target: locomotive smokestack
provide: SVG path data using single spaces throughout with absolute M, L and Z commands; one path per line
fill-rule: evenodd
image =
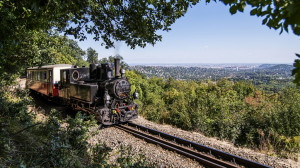
M 115 78 L 120 78 L 120 59 L 119 58 L 115 58 L 114 60 L 115 70 Z
M 97 65 L 93 63 L 91 64 L 90 65 L 90 79 L 94 80 L 95 79 L 97 78 Z

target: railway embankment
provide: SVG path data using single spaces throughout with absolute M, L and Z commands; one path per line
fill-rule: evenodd
M 114 127 L 110 127 L 99 130 L 98 134 L 88 141 L 93 144 L 100 143 L 105 143 L 110 147 L 116 150 L 120 149 L 125 146 L 132 148 L 132 152 L 135 152 L 135 154 L 144 154 L 147 160 L 151 163 L 157 164 L 160 167 L 202 167 L 199 163 L 195 161 L 173 152 L 164 149 L 159 146 L 148 143 L 141 139 L 137 138 L 132 135 Z M 182 130 L 169 125 L 163 125 L 151 122 L 147 120 L 142 117 L 137 118 L 132 122 L 141 125 L 157 130 L 188 140 L 207 146 L 232 154 L 267 165 L 273 167 L 280 167 L 289 168 L 300 167 L 300 163 L 289 159 L 282 159 L 252 150 L 245 148 L 237 147 L 232 144 L 228 142 L 219 140 L 216 138 L 207 137 L 197 132 L 193 132 L 187 131 Z M 110 158 L 113 162 L 114 157 Z

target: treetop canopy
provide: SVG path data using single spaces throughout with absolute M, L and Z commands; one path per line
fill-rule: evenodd
M 41 62 L 46 58 L 52 57 L 44 51 L 52 43 L 51 36 L 55 36 L 57 31 L 69 35 L 73 35 L 76 39 L 83 40 L 87 39 L 87 34 L 91 34 L 95 40 L 100 40 L 106 48 L 114 47 L 114 41 L 123 41 L 133 49 L 138 46 L 143 48 L 148 44 L 154 45 L 157 41 L 161 41 L 162 37 L 157 30 L 169 31 L 172 24 L 186 13 L 189 8 L 197 4 L 200 0 L 92 0 L 74 0 L 70 1 L 62 0 L 0 0 L 0 56 L 1 60 L 0 65 L 0 77 L 3 79 L 11 76 L 10 73 L 20 72 L 22 68 Z M 247 5 L 251 7 L 250 15 L 255 15 L 259 17 L 263 17 L 263 24 L 275 29 L 281 29 L 281 32 L 292 30 L 294 34 L 300 35 L 300 0 L 218 0 L 230 6 L 230 11 L 233 15 L 238 11 L 242 12 Z M 294 74 L 300 73 L 297 68 Z M 209 4 L 212 0 L 205 0 Z M 299 82 L 300 80 L 296 77 Z
M 72 35 L 77 39 L 82 40 L 86 39 L 86 34 L 92 34 L 95 40 L 102 40 L 104 45 L 108 48 L 113 46 L 115 41 L 123 41 L 133 49 L 137 46 L 144 47 L 148 44 L 154 45 L 156 42 L 161 40 L 161 35 L 157 34 L 157 30 L 168 31 L 173 23 L 187 12 L 188 8 L 197 4 L 200 0 L 148 0 L 144 1 L 136 0 L 76 0 L 69 1 L 61 0 L 27 0 L 23 1 L 15 0 L 2 0 L 0 3 L 1 26 L 0 31 L 1 43 L 12 37 L 17 39 L 16 35 L 21 32 L 39 29 L 50 32 L 50 30 L 56 29 L 68 35 Z M 242 12 L 247 5 L 252 6 L 251 15 L 255 15 L 260 17 L 264 17 L 263 23 L 271 28 L 288 31 L 289 26 L 296 35 L 300 35 L 300 1 L 295 0 L 219 0 L 226 5 L 230 5 L 230 11 L 233 15 L 238 11 Z M 207 4 L 212 1 L 206 0 Z

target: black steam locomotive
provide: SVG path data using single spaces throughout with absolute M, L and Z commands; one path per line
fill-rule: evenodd
M 104 125 L 110 125 L 123 122 L 125 122 L 138 117 L 138 106 L 132 100 L 138 98 L 138 93 L 135 91 L 131 96 L 131 86 L 125 75 L 125 70 L 120 68 L 120 59 L 116 58 L 114 64 L 114 68 L 110 63 L 96 64 L 90 64 L 90 68 L 82 67 L 80 68 L 65 64 L 48 65 L 40 67 L 27 68 L 27 82 L 26 84 L 28 88 L 34 91 L 56 100 L 65 105 L 69 105 L 74 109 L 87 112 L 94 115 L 96 119 Z

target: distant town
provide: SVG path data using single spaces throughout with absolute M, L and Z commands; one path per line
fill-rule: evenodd
M 137 65 L 131 66 L 131 69 L 135 70 L 143 74 L 148 78 L 155 77 L 161 77 L 167 80 L 171 77 L 171 78 L 179 80 L 212 81 L 217 81 L 223 79 L 234 81 L 249 81 L 255 85 L 267 90 L 274 92 L 287 85 L 292 85 L 292 81 L 294 78 L 292 75 L 293 66 L 286 64 L 184 64 L 180 65 L 172 64 L 165 64 L 163 65 Z
M 244 80 L 262 78 L 269 78 L 281 80 L 284 79 L 292 79 L 291 72 L 294 66 L 286 64 L 182 64 L 175 65 L 177 64 L 165 64 L 163 65 L 137 65 L 131 66 L 131 68 L 140 72 L 148 77 L 156 76 L 157 77 L 162 77 L 166 79 L 170 77 L 180 80 L 192 80 L 207 79 L 218 80 L 223 78 L 239 80 Z

